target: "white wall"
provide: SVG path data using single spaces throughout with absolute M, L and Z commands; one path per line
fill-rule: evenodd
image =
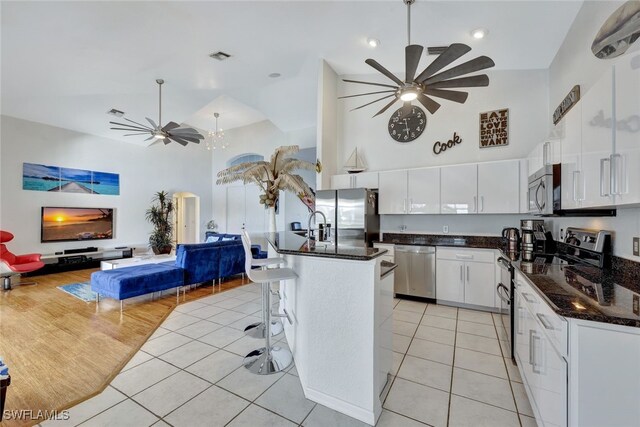
M 580 84 L 582 94 L 586 93 L 603 72 L 611 67 L 615 60 L 602 60 L 595 57 L 591 51 L 591 44 L 595 36 L 604 22 L 623 2 L 619 1 L 586 1 L 582 7 L 549 69 L 549 111 L 553 112 L 560 102 L 574 85 Z M 558 239 L 561 228 L 565 229 L 570 226 L 609 230 L 614 232 L 614 254 L 629 259 L 640 261 L 640 257 L 633 256 L 632 247 L 632 237 L 640 235 L 640 208 L 635 208 L 618 209 L 618 217 L 590 218 L 564 218 L 552 220 L 554 234 Z M 640 50 L 640 40 L 629 49 L 628 53 Z M 551 123 L 551 114 L 547 120 Z
M 201 197 L 201 218 L 210 217 L 212 177 L 209 156 L 204 148 L 196 145 L 182 147 L 177 144 L 157 145 L 147 148 L 135 145 L 5 116 L 1 116 L 0 155 L 0 229 L 11 231 L 16 238 L 8 245 L 13 253 L 37 252 L 50 253 L 64 249 L 92 246 L 107 247 L 130 245 L 146 245 L 152 226 L 145 221 L 145 213 L 155 192 L 162 190 L 170 192 L 189 191 Z M 114 239 L 84 242 L 40 243 L 40 212 L 42 206 L 95 207 L 115 208 L 115 222 Z M 22 166 L 24 162 L 109 172 L 120 174 L 120 195 L 116 196 L 46 192 L 22 190 Z
M 337 130 L 338 116 L 340 115 L 338 95 L 338 75 L 325 60 L 321 60 L 318 80 L 317 111 L 318 118 L 317 135 L 317 144 L 318 158 L 322 161 L 323 169 L 317 178 L 317 188 L 320 190 L 330 188 L 330 178 L 337 173 L 338 148 L 337 139 Z
M 227 227 L 227 213 L 226 204 L 227 186 L 221 185 L 215 185 L 215 177 L 217 173 L 227 167 L 227 162 L 239 155 L 250 153 L 263 155 L 268 162 L 275 148 L 284 145 L 299 145 L 301 149 L 315 147 L 316 139 L 316 127 L 284 133 L 269 121 L 265 121 L 246 126 L 225 131 L 225 137 L 229 142 L 228 148 L 224 150 L 214 150 L 213 155 L 213 174 L 214 178 L 212 211 L 213 217 L 219 225 L 219 231 L 224 232 Z M 284 230 L 286 221 L 287 201 L 303 204 L 298 200 L 281 196 L 279 208 L 280 214 L 276 216 L 277 230 Z M 236 183 L 231 185 L 242 185 L 242 183 Z M 258 205 L 258 198 L 254 202 Z M 315 182 L 311 182 L 313 188 Z
M 444 234 L 443 227 L 448 226 L 448 235 L 455 235 L 497 236 L 501 234 L 502 229 L 506 227 L 520 227 L 520 220 L 526 217 L 522 215 L 506 215 L 385 215 L 381 216 L 381 231 L 387 233 L 402 233 L 401 226 L 406 228 L 405 233 L 432 234 Z
M 344 163 L 356 147 L 371 171 L 396 169 L 521 158 L 526 157 L 536 144 L 543 141 L 548 133 L 547 70 L 526 70 L 521 71 L 487 71 L 491 81 L 489 87 L 468 89 L 469 97 L 465 104 L 458 104 L 445 100 L 441 101 L 442 107 L 433 115 L 427 113 L 427 128 L 421 136 L 413 142 L 404 144 L 395 142 L 388 134 L 387 125 L 392 112 L 401 106 L 400 101 L 384 113 L 376 117 L 371 117 L 386 104 L 382 102 L 351 112 L 350 110 L 382 95 L 347 99 L 338 101 L 337 165 L 338 173 L 342 173 Z M 509 146 L 479 149 L 479 113 L 502 108 L 509 108 Z M 351 84 L 339 81 L 338 96 L 381 90 L 373 86 Z M 433 153 L 433 144 L 437 141 L 447 142 L 455 131 L 463 139 L 461 144 L 439 155 Z M 340 76 L 340 78 L 389 83 L 378 75 Z

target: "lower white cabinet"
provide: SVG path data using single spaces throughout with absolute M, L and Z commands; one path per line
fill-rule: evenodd
M 393 244 L 388 244 L 376 242 L 373 245 L 374 248 L 384 249 L 388 251 L 380 257 L 382 260 L 394 263 L 395 255 L 394 257 L 395 247 Z
M 436 300 L 444 302 L 461 303 L 490 308 L 496 308 L 494 285 L 495 279 L 495 254 L 493 250 L 459 249 L 438 247 L 436 253 Z

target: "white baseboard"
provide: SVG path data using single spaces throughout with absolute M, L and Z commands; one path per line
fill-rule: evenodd
M 376 405 L 373 411 L 369 411 L 363 408 L 359 407 L 316 390 L 303 386 L 304 392 L 306 398 L 322 405 L 368 424 L 374 426 L 381 413 L 382 409 L 380 404 Z

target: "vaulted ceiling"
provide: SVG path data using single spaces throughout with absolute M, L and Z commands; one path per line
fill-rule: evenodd
M 267 118 L 284 131 L 314 126 L 316 118 L 317 71 L 322 57 L 340 74 L 373 73 L 363 60 L 371 56 L 399 75 L 404 69 L 404 47 L 406 43 L 406 9 L 401 0 L 377 1 L 236 1 L 198 2 L 178 1 L 106 2 L 21 2 L 1 1 L 1 107 L 4 114 L 111 138 L 132 141 L 109 129 L 107 111 L 112 108 L 123 110 L 132 120 L 157 119 L 157 78 L 163 78 L 163 121 L 185 122 L 203 128 L 214 128 L 213 112 L 221 112 L 221 126 L 227 129 Z M 430 47 L 459 42 L 470 44 L 473 56 L 484 54 L 496 60 L 496 69 L 529 69 L 549 66 L 581 5 L 582 1 L 418 1 L 413 5 L 412 42 Z M 479 27 L 487 28 L 490 34 L 483 40 L 473 40 L 469 31 Z M 229 53 L 232 57 L 222 62 L 209 58 L 209 54 L 219 50 Z M 365 43 L 368 36 L 381 40 L 379 48 L 372 49 Z M 424 57 L 421 68 L 434 58 Z M 279 78 L 268 77 L 269 73 L 281 73 Z

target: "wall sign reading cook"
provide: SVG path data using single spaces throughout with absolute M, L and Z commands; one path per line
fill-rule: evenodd
M 445 143 L 438 141 L 434 144 L 433 148 L 433 152 L 437 155 L 461 143 L 463 141 L 455 131 L 452 138 Z

